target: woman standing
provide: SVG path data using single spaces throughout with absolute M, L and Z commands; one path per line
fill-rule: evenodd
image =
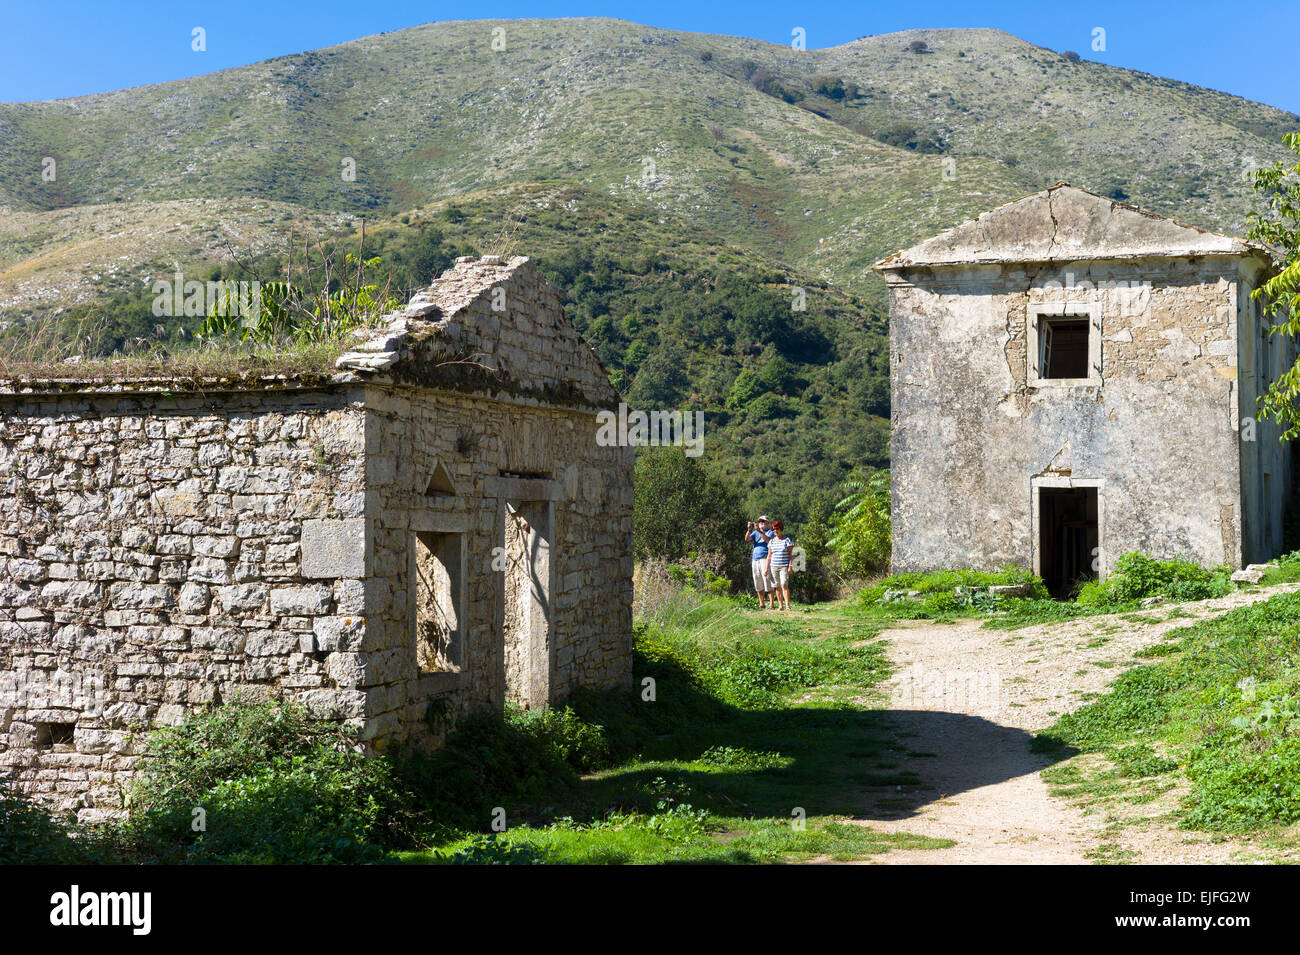
M 767 577 L 772 588 L 774 604 L 779 604 L 781 609 L 790 610 L 788 582 L 790 568 L 793 539 L 785 534 L 782 522 L 774 521 L 771 526 L 774 536 L 768 541 L 767 566 Z

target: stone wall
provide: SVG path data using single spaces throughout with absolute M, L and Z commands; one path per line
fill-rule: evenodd
M 364 518 L 365 413 L 347 393 L 257 391 L 245 394 L 0 396 L 0 678 L 0 769 L 21 789 L 54 796 L 60 808 L 77 808 L 87 818 L 115 808 L 141 745 L 137 729 L 176 722 L 191 708 L 228 700 L 295 696 L 359 722 L 364 714 L 364 694 L 334 685 L 348 655 L 322 648 L 318 635 L 342 633 L 363 609 L 363 580 L 310 578 L 303 570 L 302 534 L 316 522 Z
M 551 706 L 582 686 L 631 685 L 632 448 L 599 445 L 596 411 L 618 400 L 593 352 L 567 322 L 557 293 L 524 258 L 459 263 L 338 363 L 341 374 L 300 388 L 287 381 L 242 384 L 206 395 L 161 390 L 192 385 L 110 381 L 80 386 L 52 382 L 0 395 L 0 651 L 0 770 L 15 784 L 92 818 L 115 809 L 140 752 L 140 729 L 179 721 L 189 709 L 234 700 L 293 699 L 358 726 L 372 749 L 400 739 L 436 746 L 454 718 L 479 708 Z
M 1225 256 L 1188 259 L 1155 258 L 1042 267 L 1009 264 L 910 270 L 891 278 L 891 343 L 893 395 L 894 571 L 907 571 L 949 566 L 994 567 L 1010 563 L 1034 565 L 1032 482 L 1035 477 L 1058 476 L 1101 481 L 1101 572 L 1126 551 L 1143 550 L 1161 557 L 1189 557 L 1210 564 L 1241 564 L 1241 497 L 1238 437 L 1237 355 L 1238 259 Z M 1100 307 L 1102 361 L 1099 385 L 1033 387 L 1028 376 L 1027 310 L 1033 304 L 1066 301 Z
M 378 735 L 424 735 L 430 698 L 450 695 L 454 713 L 510 701 L 531 707 L 559 701 L 579 686 L 627 685 L 631 679 L 632 449 L 597 445 L 595 414 L 570 409 L 521 406 L 455 395 L 373 387 L 366 396 L 371 413 L 367 435 L 375 571 L 367 601 L 367 646 L 376 662 L 371 676 L 375 703 L 368 731 Z M 410 553 L 416 531 L 463 534 L 465 567 L 464 656 L 458 673 L 418 673 L 411 642 L 412 587 Z M 532 585 L 513 571 L 529 561 L 507 504 L 550 544 L 547 580 L 549 624 L 530 650 L 527 614 L 519 611 Z M 450 476 L 455 493 L 426 494 L 431 476 L 439 466 Z M 543 668 L 541 698 L 519 684 L 532 666 Z

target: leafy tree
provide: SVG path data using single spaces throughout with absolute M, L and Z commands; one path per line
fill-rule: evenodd
M 742 411 L 765 390 L 764 384 L 760 381 L 759 376 L 752 368 L 744 368 L 736 377 L 726 399 L 725 406 L 729 411 Z
M 79 857 L 79 847 L 61 822 L 53 818 L 48 808 L 33 801 L 30 797 L 10 790 L 7 786 L 0 784 L 0 865 L 42 865 L 63 864 L 90 861 Z
M 1294 337 L 1300 334 L 1300 160 L 1288 166 L 1282 160 L 1253 172 L 1255 190 L 1263 197 L 1265 211 L 1252 213 L 1248 238 L 1280 248 L 1284 255 L 1281 270 L 1252 293 L 1252 298 L 1262 303 L 1262 315 L 1281 317 L 1271 333 Z M 1271 416 L 1283 429 L 1282 440 L 1291 440 L 1300 434 L 1300 410 L 1296 407 L 1300 394 L 1300 359 L 1271 385 L 1258 402 L 1260 415 Z M 1285 143 L 1292 152 L 1300 156 L 1300 132 L 1285 136 Z
M 795 412 L 788 401 L 779 395 L 769 392 L 760 396 L 748 405 L 748 410 L 753 417 L 760 420 L 769 420 L 781 418 L 793 417 Z
M 875 134 L 878 140 L 884 143 L 924 154 L 938 154 L 945 151 L 945 146 L 941 139 L 933 133 L 920 131 L 913 125 L 905 123 L 894 123 Z
M 847 494 L 838 502 L 832 521 L 832 532 L 827 544 L 838 554 L 843 571 L 852 576 L 866 576 L 885 570 L 888 566 L 891 550 L 891 509 L 890 472 L 882 469 L 867 479 L 856 475 L 842 485 Z
M 684 395 L 690 391 L 690 381 L 685 370 L 685 358 L 680 349 L 670 345 L 658 349 L 642 364 L 641 369 L 637 374 L 628 396 L 631 404 L 647 409 L 667 409 L 676 406 Z
M 794 364 L 780 354 L 773 354 L 764 364 L 758 373 L 758 381 L 767 390 L 785 394 L 789 394 L 795 383 L 795 376 L 796 370 Z
M 846 98 L 846 87 L 842 80 L 837 77 L 822 75 L 815 75 L 810 80 L 813 90 L 818 94 L 832 99 L 839 100 Z
M 728 482 L 713 474 L 698 457 L 688 457 L 681 446 L 637 449 L 634 476 L 634 554 L 639 559 L 654 557 L 672 561 L 682 559 L 692 552 L 722 553 L 727 557 L 727 566 L 733 577 L 738 576 L 744 564 L 745 552 L 742 541 L 746 520 L 739 492 Z

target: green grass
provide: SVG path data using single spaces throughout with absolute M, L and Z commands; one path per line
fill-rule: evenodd
M 1088 782 L 1122 793 L 1132 781 L 1166 776 L 1185 779 L 1190 788 L 1178 812 L 1181 826 L 1216 831 L 1250 831 L 1300 822 L 1300 595 L 1287 593 L 1172 632 L 1169 641 L 1141 654 L 1156 661 L 1127 671 L 1104 694 L 1064 717 L 1034 741 L 1036 749 L 1061 753 L 1070 750 L 1101 753 L 1111 765 Z M 1065 785 L 1069 763 L 1046 774 L 1050 781 Z M 1126 798 L 1143 793 L 1139 785 Z
M 959 586 L 969 588 L 986 588 L 993 585 L 1013 585 L 1028 582 L 1034 590 L 1045 596 L 1040 580 L 1029 571 L 1023 568 L 1012 566 L 989 572 L 969 569 L 943 569 L 926 572 L 899 573 L 883 578 L 861 591 L 859 598 L 866 605 L 876 605 L 888 590 L 918 591 L 922 595 L 953 590 Z
M 948 620 L 963 617 L 986 617 L 984 628 L 1007 631 L 1104 615 L 1120 615 L 1127 623 L 1156 623 L 1160 618 L 1137 613 L 1144 598 L 1157 596 L 1173 602 L 1200 600 L 1223 596 L 1236 590 L 1226 567 L 1204 568 L 1186 560 L 1156 560 L 1138 551 L 1121 556 L 1107 579 L 1081 582 L 1074 600 L 1051 600 L 1041 579 L 1023 568 L 1007 567 L 993 573 L 961 569 L 899 574 L 879 580 L 860 591 L 858 599 L 865 612 L 881 620 L 904 619 Z M 1022 598 L 956 591 L 1029 581 L 1030 593 Z M 1284 565 L 1300 579 L 1300 559 Z M 1102 626 L 1100 633 L 1117 632 L 1118 625 Z M 1166 619 L 1187 615 L 1175 608 Z M 899 596 L 900 591 L 916 591 L 917 597 Z
M 1277 558 L 1269 562 L 1276 566 L 1266 571 L 1257 586 L 1267 586 L 1300 581 L 1300 551 L 1294 551 Z
M 685 595 L 637 629 L 641 673 L 656 678 L 657 702 L 630 704 L 643 714 L 599 713 L 577 702 L 574 710 L 602 723 L 612 742 L 619 739 L 614 727 L 645 720 L 645 711 L 662 710 L 652 731 L 625 734 L 614 749 L 634 754 L 586 776 L 561 802 L 551 797 L 519 807 L 508 830 L 494 839 L 552 862 L 764 862 L 860 858 L 896 847 L 939 848 L 949 843 L 905 835 L 884 835 L 845 821 L 862 810 L 862 790 L 914 790 L 923 784 L 914 774 L 889 770 L 906 749 L 895 740 L 884 714 L 870 705 L 889 670 L 874 626 L 846 607 L 822 607 L 793 621 L 770 621 L 723 598 L 702 601 Z M 427 850 L 403 855 L 403 861 L 429 863 L 456 862 L 458 854 L 478 852 L 473 833 L 463 832 Z
M 152 347 L 136 353 L 101 357 L 69 364 L 56 354 L 33 360 L 23 360 L 5 350 L 6 340 L 0 336 L 0 381 L 16 384 L 54 380 L 92 385 L 101 381 L 115 383 L 123 380 L 160 381 L 179 389 L 212 381 L 254 383 L 261 379 L 298 378 L 326 383 L 334 373 L 334 361 L 345 349 L 345 340 L 305 343 L 285 342 L 261 345 L 241 342 L 234 339 L 214 339 L 198 344 L 190 342 Z
M 1079 587 L 1076 601 L 1078 605 L 1105 609 L 1111 612 L 1127 610 L 1147 597 L 1162 597 L 1175 602 L 1207 599 L 1224 596 L 1237 588 L 1230 579 L 1231 569 L 1225 565 L 1207 569 L 1188 559 L 1158 560 L 1140 552 L 1129 552 L 1118 558 L 1112 572 L 1106 579 L 1085 582 Z
M 1001 630 L 1014 630 L 1032 626 L 1069 621 L 1092 616 L 1097 616 L 1114 612 L 1108 608 L 1082 606 L 1072 601 L 1059 601 L 1048 598 L 1012 598 L 1003 603 L 1003 612 L 991 617 L 983 626 L 988 629 Z
M 758 819 L 666 811 L 649 814 L 615 814 L 598 822 L 580 823 L 566 818 L 546 826 L 507 831 L 494 840 L 516 850 L 522 849 L 538 863 L 599 864 L 645 864 L 692 863 L 725 864 L 789 863 L 824 857 L 837 861 L 851 861 L 897 849 L 937 849 L 952 844 L 948 841 L 904 834 L 882 834 L 865 827 L 820 817 L 797 829 L 795 819 Z M 466 838 L 432 853 L 403 853 L 399 860 L 413 864 L 443 864 L 461 861 L 456 857 L 475 845 L 478 837 Z
M 348 731 L 291 707 L 225 705 L 148 736 L 150 772 L 134 787 L 126 820 L 73 838 L 30 805 L 0 803 L 12 821 L 11 846 L 0 837 L 0 863 L 43 851 L 47 858 L 102 863 L 377 863 L 443 864 L 765 862 L 863 858 L 895 848 L 942 848 L 950 842 L 875 831 L 857 821 L 874 798 L 924 790 L 924 780 L 900 766 L 907 749 L 895 736 L 877 686 L 890 672 L 876 624 L 846 605 L 821 606 L 792 619 L 775 620 L 732 600 L 682 592 L 636 627 L 635 690 L 581 691 L 561 709 L 476 715 L 456 724 L 444 748 L 432 755 L 395 751 L 367 758 L 353 748 Z M 196 834 L 189 825 L 193 805 L 207 807 L 208 828 Z M 653 681 L 653 700 L 641 695 L 645 679 Z

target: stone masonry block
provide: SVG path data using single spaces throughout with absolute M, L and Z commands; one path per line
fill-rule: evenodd
M 302 576 L 309 578 L 360 578 L 368 575 L 367 535 L 365 517 L 340 520 L 307 520 L 303 522 L 301 542 Z

